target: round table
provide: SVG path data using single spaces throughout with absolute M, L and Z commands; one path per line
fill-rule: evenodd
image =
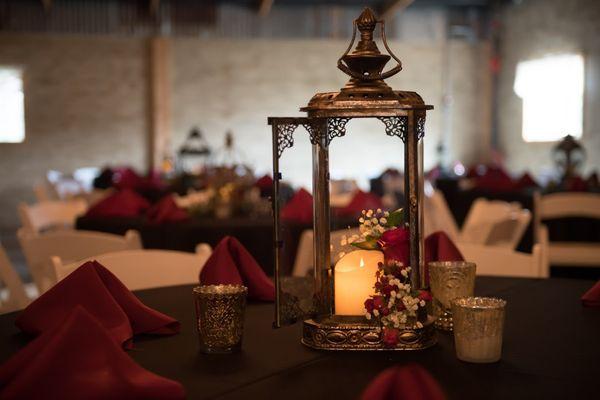
M 277 329 L 272 328 L 273 304 L 250 303 L 247 308 L 243 352 L 230 355 L 205 355 L 199 353 L 191 290 L 192 286 L 179 286 L 140 291 L 136 293 L 144 303 L 180 320 L 183 328 L 179 334 L 165 337 L 136 337 L 134 349 L 128 351 L 129 355 L 144 368 L 182 383 L 190 399 L 259 399 L 274 398 L 297 399 L 356 399 L 370 381 L 387 367 L 412 363 L 422 364 L 437 380 L 450 399 L 535 399 L 598 398 L 600 392 L 597 383 L 600 370 L 600 309 L 582 307 L 579 297 L 595 283 L 587 280 L 553 279 L 549 280 L 477 277 L 476 294 L 505 298 L 508 302 L 505 327 L 503 356 L 500 362 L 492 364 L 471 364 L 462 362 L 455 358 L 452 335 L 438 332 L 438 345 L 420 352 L 321 352 L 309 349 L 300 344 L 301 324 Z M 28 343 L 29 338 L 18 331 L 14 324 L 16 313 L 0 315 L 0 362 L 4 361 Z

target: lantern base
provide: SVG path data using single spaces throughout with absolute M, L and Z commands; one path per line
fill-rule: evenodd
M 313 349 L 324 350 L 374 351 L 394 351 L 421 350 L 431 347 L 437 343 L 433 317 L 429 316 L 421 328 L 408 328 L 400 329 L 398 344 L 394 347 L 386 347 L 382 341 L 381 332 L 377 325 L 367 323 L 364 318 L 344 319 L 335 316 L 317 320 L 311 319 L 303 321 L 303 333 L 302 344 Z

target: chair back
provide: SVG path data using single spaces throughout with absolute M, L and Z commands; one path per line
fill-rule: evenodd
M 67 263 L 101 254 L 118 251 L 142 249 L 142 245 L 139 233 L 131 229 L 123 236 L 99 232 L 85 231 L 57 231 L 40 234 L 34 234 L 22 228 L 16 233 L 33 279 L 40 292 L 44 292 L 57 282 L 51 266 L 51 256 L 57 256 Z
M 545 220 L 574 217 L 600 219 L 600 193 L 565 192 L 542 195 L 537 191 L 534 196 L 535 219 L 534 224 L 534 232 L 537 243 L 547 239 L 547 227 L 541 222 Z M 573 241 L 557 242 L 548 242 L 550 264 L 558 266 L 571 266 L 594 267 L 600 266 L 600 242 L 577 242 Z
M 96 260 L 119 278 L 128 289 L 133 290 L 188 284 L 199 283 L 200 272 L 210 255 L 203 251 L 199 254 L 164 250 L 128 250 L 103 254 L 65 265 L 59 257 L 52 257 L 53 268 L 59 282 L 61 280 L 87 261 Z
M 475 244 L 459 243 L 458 246 L 466 261 L 475 262 L 477 266 L 476 271 L 477 275 L 481 275 L 517 277 L 548 278 L 549 274 L 549 267 L 545 253 L 547 251 L 542 244 L 534 244 L 532 254 L 524 253 L 505 248 L 494 246 L 486 246 Z
M 487 245 L 496 245 L 514 249 L 521 238 L 531 218 L 530 212 L 522 209 L 521 205 L 515 202 L 511 203 L 498 200 L 488 200 L 484 198 L 479 198 L 475 200 L 468 213 L 462 228 L 458 242 L 465 243 Z
M 77 217 L 85 213 L 87 209 L 87 203 L 81 199 L 75 199 L 67 201 L 45 201 L 30 205 L 23 203 L 19 204 L 19 215 L 23 227 L 34 233 L 39 233 L 48 230 L 72 228 Z
M 23 283 L 17 273 L 9 259 L 2 245 L 0 243 L 0 279 L 4 285 L 7 292 L 4 296 L 0 296 L 0 313 L 5 313 L 14 311 L 25 308 L 29 304 L 30 300 L 26 293 Z
M 424 202 L 425 211 L 424 212 L 424 235 L 426 236 L 437 231 L 443 231 L 447 233 L 450 238 L 454 241 L 458 240 L 460 234 L 458 226 L 442 192 L 438 190 L 432 190 L 429 195 L 426 195 Z
M 292 275 L 302 277 L 306 276 L 313 269 L 313 241 L 314 235 L 313 230 L 306 230 L 302 232 L 297 250 L 293 268 Z M 331 255 L 331 263 L 334 264 L 337 262 L 337 255 L 340 251 L 342 247 L 341 242 L 343 235 L 348 237 L 359 233 L 359 229 L 344 229 L 342 230 L 333 231 L 330 233 Z

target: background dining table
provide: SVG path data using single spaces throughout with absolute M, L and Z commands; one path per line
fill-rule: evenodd
M 583 307 L 579 297 L 595 283 L 588 280 L 560 279 L 530 279 L 477 277 L 476 294 L 501 297 L 507 300 L 503 355 L 499 362 L 491 364 L 469 364 L 456 359 L 452 334 L 438 332 L 438 345 L 422 351 L 408 352 L 325 352 L 309 349 L 300 344 L 302 324 L 272 329 L 273 303 L 251 303 L 247 306 L 243 350 L 237 354 L 223 355 L 206 355 L 199 352 L 191 285 L 160 288 L 140 291 L 135 294 L 147 305 L 178 319 L 182 325 L 181 333 L 165 337 L 140 336 L 134 339 L 134 348 L 128 351 L 129 355 L 144 368 L 182 383 L 189 399 L 252 399 L 281 398 L 290 399 L 356 399 L 372 379 L 387 367 L 412 363 L 420 364 L 433 375 L 450 399 L 576 399 L 590 399 L 599 397 L 598 377 L 600 372 L 600 309 Z M 0 316 L 0 361 L 4 362 L 31 340 L 13 325 L 17 312 Z

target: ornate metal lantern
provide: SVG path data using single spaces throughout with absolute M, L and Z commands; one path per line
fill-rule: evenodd
M 566 135 L 552 150 L 552 157 L 558 170 L 561 175 L 563 182 L 576 175 L 578 170 L 582 167 L 585 160 L 585 150 L 581 144 L 571 135 Z
M 410 231 L 410 280 L 414 288 L 424 287 L 424 267 L 423 214 L 422 141 L 424 134 L 426 111 L 434 108 L 426 104 L 416 92 L 394 90 L 385 83 L 385 79 L 399 72 L 402 68 L 400 60 L 390 50 L 386 41 L 384 20 L 378 20 L 370 9 L 366 8 L 354 23 L 352 42 L 338 61 L 338 68 L 351 77 L 348 83 L 338 92 L 317 93 L 301 111 L 306 112 L 307 117 L 291 118 L 269 117 L 268 124 L 272 126 L 274 192 L 273 203 L 275 241 L 274 245 L 277 298 L 274 326 L 279 327 L 305 317 L 302 342 L 313 348 L 335 350 L 384 350 L 379 328 L 361 316 L 337 316 L 334 298 L 334 274 L 330 256 L 329 150 L 331 141 L 346 134 L 346 123 L 353 118 L 375 118 L 381 121 L 388 136 L 396 137 L 404 143 L 405 191 L 407 202 L 406 213 Z M 300 125 L 308 132 L 312 148 L 313 165 L 314 291 L 312 307 L 308 307 L 285 286 L 290 278 L 282 276 L 281 257 L 283 245 L 279 215 L 279 183 L 282 178 L 278 162 L 284 150 L 293 146 L 294 133 Z M 431 317 L 423 314 L 417 327 L 407 326 L 399 333 L 400 343 L 394 350 L 412 350 L 425 348 L 435 344 L 435 335 Z M 378 23 L 381 28 L 381 38 L 389 55 L 380 52 L 372 36 Z M 392 57 L 397 64 L 387 72 L 382 71 Z M 360 39 L 351 53 L 358 28 Z

